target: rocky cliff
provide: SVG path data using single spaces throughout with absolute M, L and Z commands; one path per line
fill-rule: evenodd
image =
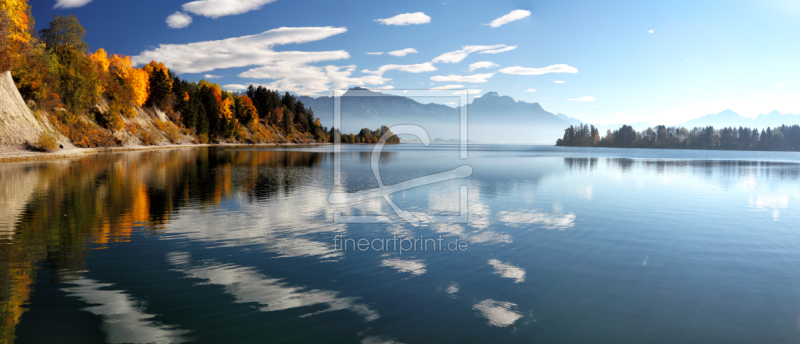
M 53 130 L 45 116 L 36 116 L 28 107 L 19 93 L 14 83 L 10 72 L 0 73 L 0 145 L 5 146 L 23 146 L 28 143 L 32 144 L 36 142 L 42 132 Z M 65 137 L 60 136 L 60 140 L 64 143 L 68 141 Z

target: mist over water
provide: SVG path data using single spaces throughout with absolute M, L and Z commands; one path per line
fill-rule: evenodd
M 349 204 L 329 204 L 331 192 L 356 192 L 379 187 L 370 166 L 371 145 L 343 146 L 341 186 L 334 186 L 334 157 L 330 146 L 279 148 L 227 147 L 105 154 L 69 161 L 0 165 L 0 303 L 2 341 L 26 343 L 54 342 L 69 338 L 81 343 L 358 342 L 604 342 L 655 342 L 794 343 L 800 340 L 800 257 L 799 154 L 780 152 L 693 151 L 593 149 L 532 146 L 470 145 L 468 160 L 459 159 L 458 146 L 387 145 L 379 160 L 383 184 L 392 185 L 469 164 L 472 176 L 395 192 L 390 200 L 420 219 L 418 228 L 400 218 L 382 197 Z M 343 250 L 335 245 L 336 238 L 413 240 L 439 239 L 469 243 L 467 250 Z M 460 185 L 467 185 L 467 223 L 431 223 L 428 216 L 460 214 Z M 389 223 L 339 223 L 333 215 L 388 215 Z

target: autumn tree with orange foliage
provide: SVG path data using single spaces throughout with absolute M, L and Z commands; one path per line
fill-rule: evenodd
M 102 47 L 88 57 L 98 65 L 103 73 L 108 73 L 109 69 L 110 63 L 107 53 Z
M 0 0 L 0 72 L 11 71 L 16 85 L 23 97 L 37 101 L 41 101 L 48 96 L 47 83 L 52 81 L 48 72 L 46 52 L 43 46 L 32 38 L 33 28 L 34 23 L 27 0 Z
M 147 101 L 149 94 L 149 76 L 147 72 L 141 69 L 133 68 L 129 56 L 114 54 L 110 59 L 109 70 L 120 82 L 129 86 L 129 90 L 131 93 L 131 101 L 137 106 L 141 106 Z
M 219 113 L 220 119 L 231 120 L 233 119 L 233 115 L 234 111 L 233 111 L 232 107 L 234 104 L 230 97 L 225 97 L 220 104 L 220 109 Z
M 29 50 L 31 41 L 31 29 L 33 25 L 33 21 L 30 15 L 30 8 L 27 0 L 0 0 L 0 48 L 0 72 L 4 72 L 11 69 L 21 61 Z
M 236 116 L 242 123 L 249 124 L 256 122 L 258 118 L 257 110 L 252 101 L 247 95 L 243 95 L 236 98 Z

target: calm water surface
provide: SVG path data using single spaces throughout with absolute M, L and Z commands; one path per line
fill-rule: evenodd
M 0 342 L 37 343 L 316 343 L 320 342 L 411 343 L 455 342 L 618 343 L 800 343 L 800 155 L 792 153 L 591 149 L 524 146 L 470 146 L 469 158 L 460 161 L 457 146 L 389 146 L 379 160 L 383 182 L 389 185 L 470 164 L 473 176 L 393 193 L 392 201 L 422 220 L 418 228 L 399 218 L 382 197 L 345 205 L 328 203 L 330 192 L 354 192 L 379 187 L 370 168 L 370 146 L 346 146 L 341 157 L 343 184 L 334 187 L 334 160 L 331 147 L 262 148 L 242 147 L 172 150 L 98 155 L 71 161 L 0 165 Z M 441 237 L 445 244 L 457 240 L 469 246 L 462 250 L 340 249 L 334 239 L 424 239 Z M 427 215 L 459 215 L 461 185 L 467 185 L 467 223 L 431 223 Z M 390 223 L 336 223 L 333 215 L 389 215 Z

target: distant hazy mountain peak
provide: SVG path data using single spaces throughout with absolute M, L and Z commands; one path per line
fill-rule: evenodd
M 716 114 L 710 114 L 705 116 L 718 116 L 723 117 L 721 116 L 734 117 L 742 117 L 737 113 L 730 109 L 726 109 Z
M 517 101 L 509 96 L 503 96 L 496 92 L 487 92 L 484 96 L 474 99 L 468 106 L 470 139 L 483 142 L 518 143 L 535 143 L 550 144 L 563 135 L 565 128 L 582 122 L 563 115 L 557 116 L 543 109 L 540 104 Z M 431 137 L 452 138 L 458 136 L 458 110 L 441 104 L 431 103 L 420 103 L 411 98 L 400 95 L 388 95 L 359 87 L 355 87 L 348 90 L 346 94 L 356 96 L 343 98 L 341 112 L 343 117 L 342 132 L 356 132 L 362 128 L 371 128 L 383 125 L 407 124 L 412 123 L 425 127 Z M 331 126 L 333 122 L 333 99 L 329 97 L 316 97 L 301 96 L 297 98 L 308 107 L 312 108 L 324 126 Z M 370 97 L 361 95 L 381 95 Z
M 473 105 L 499 106 L 504 107 L 514 107 L 518 103 L 527 105 L 532 103 L 526 103 L 522 101 L 517 101 L 513 98 L 509 96 L 502 96 L 497 93 L 492 91 L 487 93 L 481 97 L 473 100 Z M 533 103 L 534 104 L 538 107 L 538 103 Z
M 391 97 L 395 97 L 395 95 L 387 94 L 379 92 L 365 88 L 356 86 L 348 89 L 344 94 L 346 96 L 351 96 L 349 97 L 358 96 L 374 96 Z
M 571 125 L 579 125 L 583 124 L 583 122 L 575 118 L 570 117 L 565 115 L 561 113 L 556 113 L 555 116 L 565 121 Z

